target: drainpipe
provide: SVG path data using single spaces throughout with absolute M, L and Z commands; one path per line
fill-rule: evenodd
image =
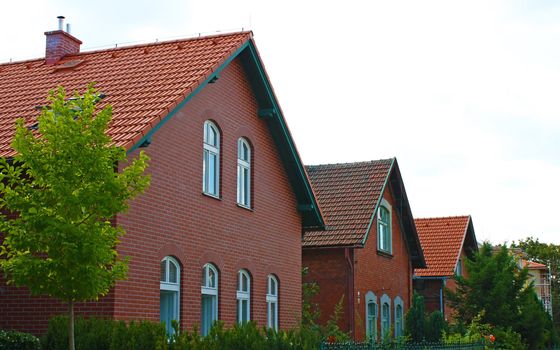
M 353 253 L 353 249 L 351 252 L 350 248 L 345 248 L 344 252 L 347 265 L 347 297 L 348 303 L 347 308 L 347 312 L 349 319 L 348 325 L 349 327 L 349 331 L 352 337 L 356 336 L 354 327 L 355 323 L 354 308 L 354 276 Z
M 444 288 L 446 284 L 446 280 L 444 277 L 442 280 L 442 286 L 440 289 L 440 310 L 441 312 L 445 319 L 444 309 L 443 294 L 443 288 Z

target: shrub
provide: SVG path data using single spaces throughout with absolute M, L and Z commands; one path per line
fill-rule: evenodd
M 0 330 L 0 350 L 40 350 L 41 346 L 38 338 L 30 334 L 14 331 L 10 331 Z
M 88 318 L 77 317 L 75 324 L 75 340 L 76 348 L 82 350 L 162 350 L 167 349 L 167 339 L 164 324 L 145 321 L 133 322 L 127 325 L 124 321 L 115 321 L 106 319 Z M 50 319 L 47 333 L 40 339 L 44 350 L 66 350 L 68 346 L 67 318 L 63 316 L 57 316 Z

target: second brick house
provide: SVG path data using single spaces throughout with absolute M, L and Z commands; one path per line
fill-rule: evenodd
M 397 161 L 395 158 L 368 162 L 308 166 L 307 170 L 325 218 L 326 230 L 305 229 L 303 240 L 303 266 L 309 268 L 305 281 L 318 283 L 320 290 L 314 301 L 319 305 L 321 316 L 320 322 L 325 323 L 333 313 L 336 304 L 342 299 L 344 305 L 344 312 L 339 323 L 342 329 L 350 332 L 355 339 L 373 338 L 379 340 L 390 335 L 391 329 L 396 337 L 403 334 L 404 316 L 410 304 L 412 293 L 412 269 L 426 266 Z

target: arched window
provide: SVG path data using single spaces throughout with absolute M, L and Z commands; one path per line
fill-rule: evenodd
M 207 335 L 214 321 L 218 320 L 218 270 L 211 264 L 205 264 L 202 270 L 202 281 L 201 292 L 202 296 L 201 309 L 201 333 L 203 336 Z
M 237 291 L 237 319 L 239 324 L 244 323 L 250 321 L 250 297 L 251 279 L 249 273 L 245 270 L 240 270 L 238 274 Z
M 381 338 L 384 339 L 390 336 L 391 319 L 390 315 L 391 305 L 390 307 L 391 301 L 391 300 L 387 295 L 383 295 L 381 299 Z
M 394 332 L 395 338 L 397 338 L 403 336 L 403 323 L 403 299 L 397 296 L 394 301 L 395 307 L 395 321 Z
M 220 133 L 216 125 L 210 121 L 206 121 L 204 124 L 203 160 L 203 192 L 210 195 L 217 197 L 219 196 L 220 156 Z
M 161 268 L 160 285 L 160 321 L 165 323 L 167 332 L 170 335 L 174 334 L 171 322 L 173 320 L 179 321 L 179 312 L 180 280 L 180 267 L 178 263 L 174 258 L 167 256 L 160 263 Z
M 378 308 L 377 299 L 376 295 L 372 292 L 368 291 L 365 298 L 366 302 L 366 336 L 368 340 L 377 341 L 377 330 Z
M 251 190 L 251 149 L 247 140 L 243 138 L 238 138 L 238 148 L 237 171 L 237 203 L 242 206 L 250 208 Z
M 392 253 L 392 239 L 391 216 L 391 207 L 389 203 L 384 199 L 382 199 L 381 204 L 378 210 L 377 222 L 378 230 L 378 249 L 388 253 Z
M 267 305 L 267 319 L 268 319 L 267 323 L 268 327 L 273 329 L 278 330 L 278 282 L 277 278 L 273 275 L 268 275 L 268 282 L 266 299 Z

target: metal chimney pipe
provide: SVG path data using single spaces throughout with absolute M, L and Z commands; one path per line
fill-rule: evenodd
M 57 29 L 62 30 L 63 30 L 63 24 L 65 17 L 63 16 L 59 16 L 57 17 L 58 19 L 58 24 L 59 28 Z
M 67 23 L 66 26 L 66 31 L 69 35 L 71 32 L 71 28 L 70 23 Z

